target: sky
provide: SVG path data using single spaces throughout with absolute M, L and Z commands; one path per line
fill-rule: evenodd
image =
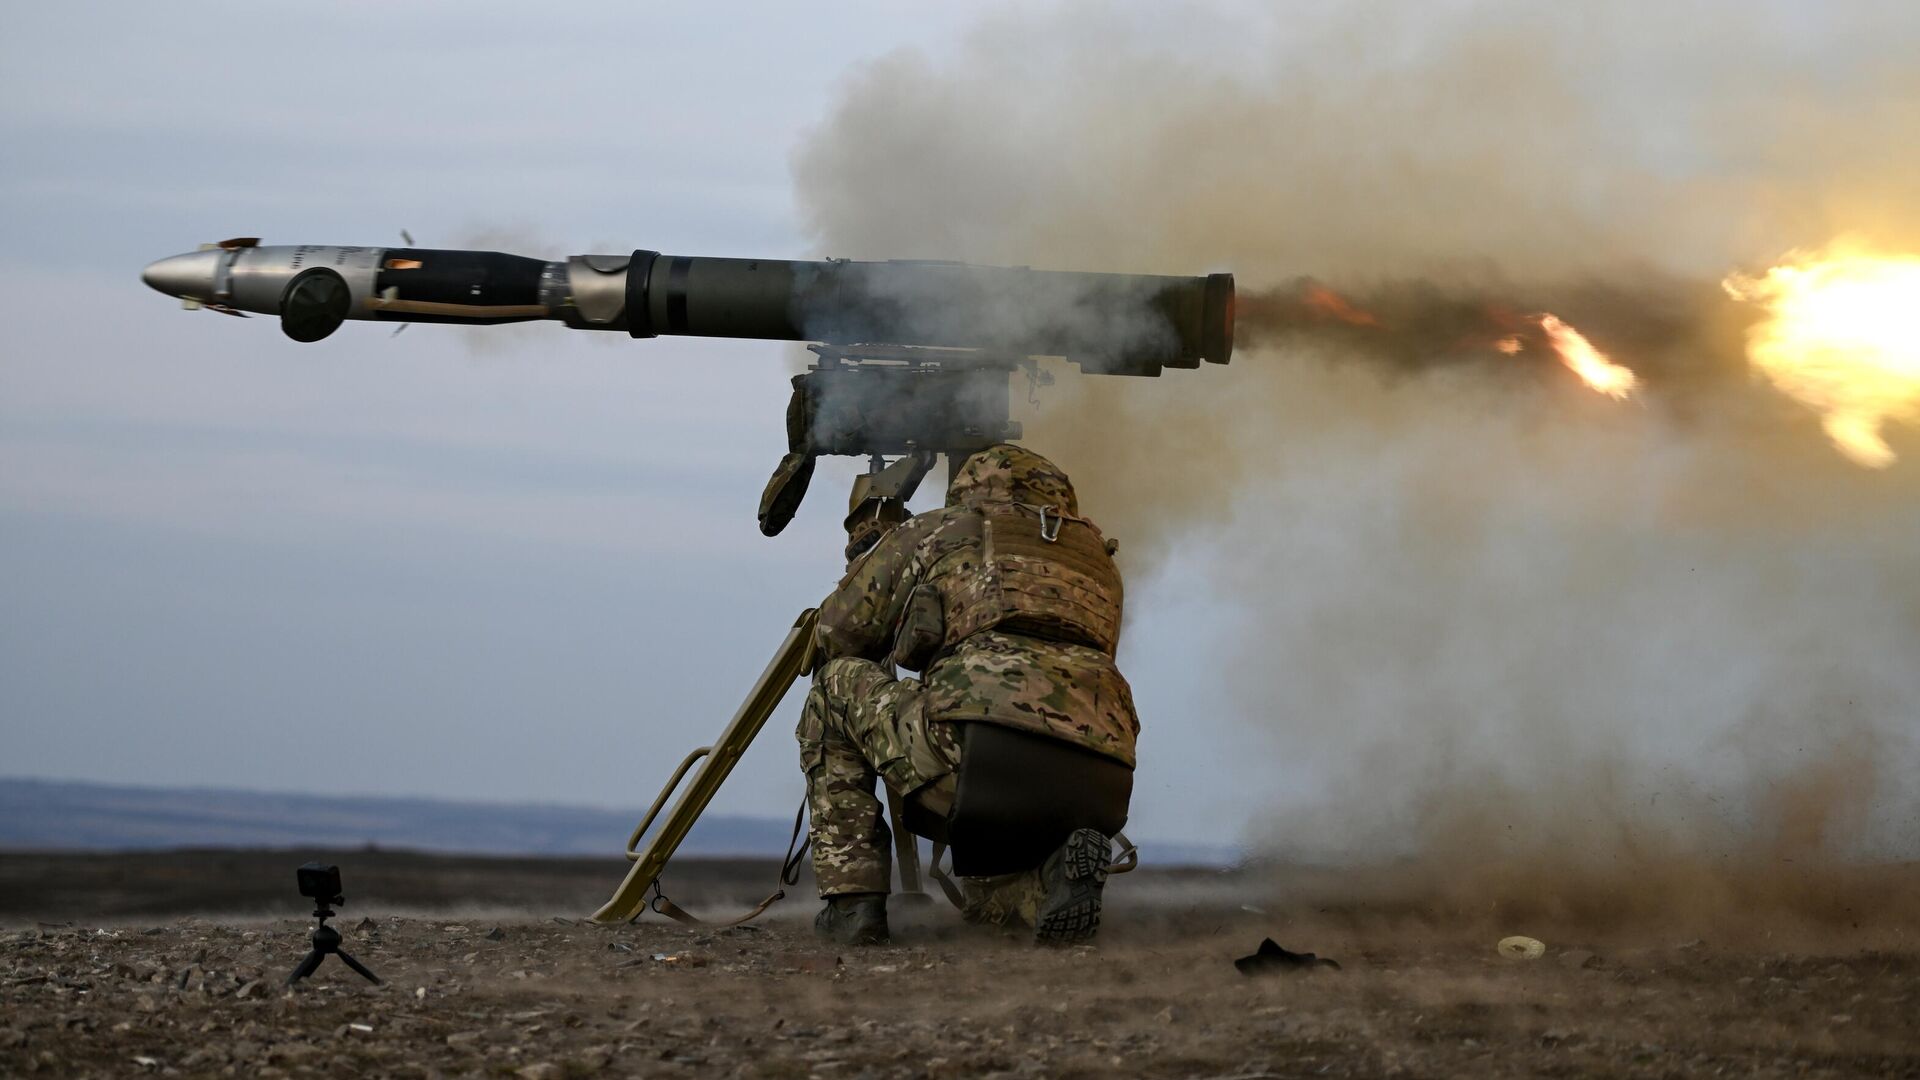
M 571 5 L 559 10 L 455 2 L 147 5 L 128 2 L 20 6 L 0 48 L 0 275 L 12 308 L 0 331 L 0 776 L 642 806 L 684 752 L 716 735 L 797 612 L 826 594 L 841 570 L 840 500 L 851 464 L 823 470 L 796 524 L 776 540 L 755 530 L 756 497 L 780 451 L 793 345 L 578 334 L 552 324 L 476 329 L 351 325 L 316 346 L 288 341 L 273 322 L 185 312 L 138 280 L 146 262 L 234 235 L 278 243 L 397 244 L 404 228 L 424 247 L 483 247 L 548 258 L 638 248 L 711 256 L 818 257 L 794 205 L 791 159 L 852 77 L 903 48 L 938 59 L 983 15 L 979 5 Z M 1164 618 L 1133 621 L 1123 657 L 1147 722 L 1133 818 L 1141 835 L 1231 843 L 1220 822 L 1244 820 L 1233 784 L 1261 782 L 1207 680 L 1177 581 L 1129 583 Z M 802 793 L 790 735 L 797 693 L 770 724 L 715 806 L 733 813 L 784 814 Z
M 830 462 L 784 536 L 758 535 L 756 499 L 780 452 L 795 344 L 594 335 L 547 324 L 483 328 L 350 324 L 319 344 L 294 344 L 272 321 L 185 311 L 138 280 L 147 262 L 220 240 L 477 248 L 548 258 L 643 248 L 699 256 L 924 258 L 1177 274 L 1233 270 L 1246 300 L 1309 275 L 1355 294 L 1398 282 L 1476 289 L 1520 283 L 1587 308 L 1558 310 L 1650 376 L 1646 397 L 1615 403 L 1504 361 L 1388 372 L 1332 347 L 1242 343 L 1233 364 L 1150 380 L 1064 379 L 1023 415 L 1031 441 L 1080 479 L 1082 509 L 1121 539 L 1129 618 L 1119 656 L 1143 718 L 1133 837 L 1370 856 L 1578 850 L 1627 874 L 1650 837 L 1700 852 L 1828 833 L 1839 851 L 1911 851 L 1920 808 L 1915 426 L 1889 432 L 1904 460 L 1870 472 L 1836 456 L 1810 413 L 1751 376 L 1719 277 L 1856 232 L 1900 252 L 1919 244 L 1911 3 L 1538 4 L 1517 0 L 1055 3 L 637 5 L 93 3 L 21 6 L 0 50 L 0 532 L 0 776 L 643 807 L 685 752 L 716 735 L 796 616 L 842 573 L 841 501 L 855 464 Z M 717 812 L 785 816 L 800 799 L 792 694 L 719 797 Z

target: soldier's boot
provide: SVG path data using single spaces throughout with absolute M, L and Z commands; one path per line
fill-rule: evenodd
M 1042 868 L 1041 881 L 1044 891 L 1035 917 L 1035 940 L 1041 944 L 1066 945 L 1085 943 L 1093 938 L 1099 926 L 1104 885 L 1108 876 L 1111 854 L 1110 839 L 1096 829 L 1084 828 L 1073 832 L 1064 844 L 1049 856 Z
M 879 945 L 888 943 L 890 939 L 886 913 L 886 893 L 855 893 L 830 896 L 815 921 L 816 934 L 842 945 Z

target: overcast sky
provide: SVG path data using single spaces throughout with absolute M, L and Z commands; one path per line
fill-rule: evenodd
M 0 56 L 0 265 L 9 306 L 0 349 L 0 776 L 642 805 L 682 753 L 714 736 L 797 611 L 826 593 L 841 569 L 838 521 L 848 467 L 823 475 L 795 527 L 771 541 L 753 527 L 758 490 L 782 449 L 790 345 L 588 336 L 550 325 L 472 330 L 351 324 L 323 344 L 295 345 L 272 322 L 185 312 L 138 281 L 145 262 L 233 235 L 277 243 L 397 244 L 403 227 L 424 247 L 488 246 L 546 258 L 640 247 L 711 256 L 817 257 L 793 210 L 789 157 L 862 64 L 903 47 L 941 56 L 980 14 L 970 5 L 481 5 L 449 2 L 395 4 L 34 4 L 11 9 Z M 1134 619 L 1123 655 L 1148 725 L 1135 809 L 1137 833 L 1224 841 L 1218 822 L 1246 819 L 1236 786 L 1262 780 L 1225 720 L 1170 586 L 1146 580 L 1129 598 L 1165 614 L 1153 624 Z M 726 812 L 781 814 L 801 795 L 791 736 L 796 695 L 720 798 Z

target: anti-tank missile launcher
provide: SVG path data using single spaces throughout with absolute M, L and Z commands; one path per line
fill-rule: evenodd
M 302 343 L 324 340 L 348 320 L 474 324 L 554 320 L 576 329 L 624 332 L 633 337 L 694 336 L 813 342 L 819 362 L 797 378 L 788 420 L 790 451 L 762 500 L 761 527 L 770 535 L 779 531 L 797 506 L 816 455 L 878 455 L 923 452 L 965 453 L 1021 433 L 1009 416 L 1008 373 L 1023 367 L 1038 376 L 1033 357 L 1063 356 L 1087 373 L 1157 376 L 1165 369 L 1229 362 L 1233 336 L 1232 275 L 1181 277 L 1054 271 L 926 261 L 790 261 L 672 256 L 646 250 L 549 261 L 497 252 L 313 245 L 265 246 L 241 237 L 155 262 L 143 271 L 143 281 L 188 305 L 235 315 L 276 315 L 285 334 Z
M 577 329 L 624 331 L 634 337 L 697 336 L 978 349 L 1021 355 L 1066 356 L 1097 373 L 1157 375 L 1162 367 L 1195 368 L 1202 359 L 1226 364 L 1232 348 L 1232 275 L 1197 278 L 1048 271 L 925 261 L 870 262 L 758 260 L 672 256 L 641 250 L 625 255 L 580 255 L 553 262 L 496 252 L 307 245 L 265 246 L 243 237 L 155 262 L 142 273 L 149 286 L 196 306 L 279 316 L 287 336 L 305 342 L 324 339 L 347 320 L 484 324 L 551 319 Z

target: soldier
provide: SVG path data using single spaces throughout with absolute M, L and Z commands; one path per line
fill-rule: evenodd
M 849 519 L 849 572 L 820 607 L 815 675 L 797 731 L 808 790 L 815 874 L 825 906 L 815 922 L 819 933 L 844 943 L 882 943 L 888 939 L 885 904 L 890 882 L 890 833 L 873 787 L 877 775 L 921 817 L 942 820 L 952 811 L 972 724 L 1014 729 L 1040 745 L 1022 761 L 1062 761 L 1068 773 L 1086 759 L 1096 771 L 1122 777 L 1116 816 L 1054 815 L 1055 823 L 1106 820 L 1110 828 L 1073 828 L 1050 853 L 995 879 L 967 878 L 965 914 L 974 921 L 1027 923 L 1042 943 L 1087 941 L 1097 928 L 1112 833 L 1124 819 L 1138 725 L 1129 687 L 1114 662 L 1123 598 L 1111 544 L 1081 515 L 1068 477 L 1048 459 L 1018 446 L 1001 443 L 973 454 L 954 473 L 944 508 L 915 516 L 885 531 L 887 506 L 869 506 L 880 526 Z M 1062 774 L 1037 785 L 1071 792 L 1098 787 Z M 922 673 L 920 678 L 895 678 L 895 666 Z

